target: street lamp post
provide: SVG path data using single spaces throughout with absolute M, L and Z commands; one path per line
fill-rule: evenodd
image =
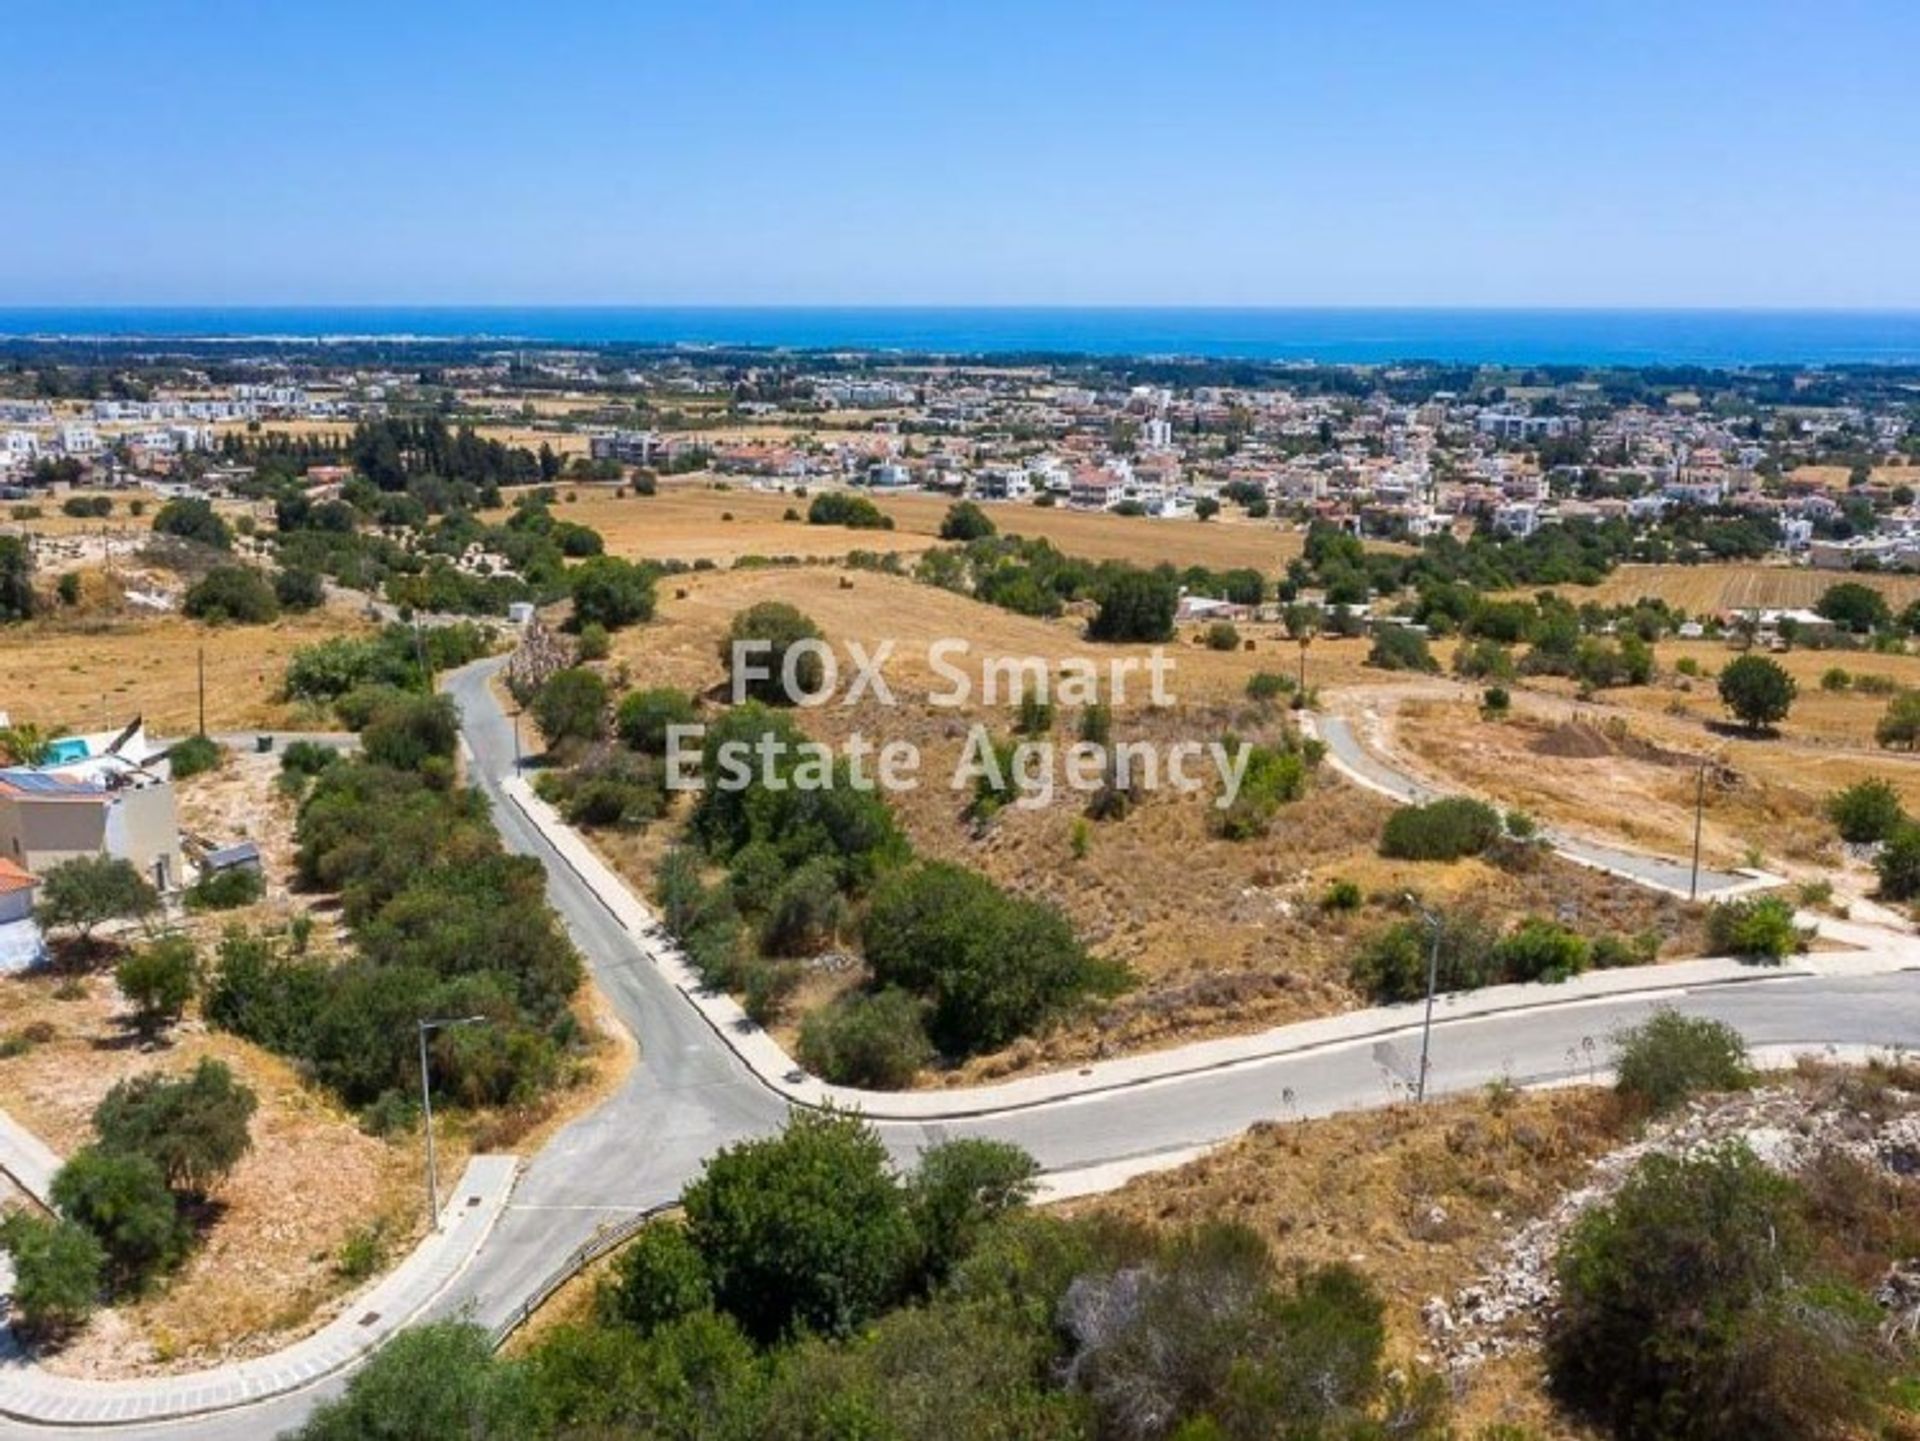
M 512 712 L 513 735 L 514 747 L 514 772 L 517 777 L 522 769 L 522 759 L 520 726 L 521 710 L 517 709 Z
M 1431 1030 L 1437 985 L 1437 972 L 1441 934 L 1441 918 L 1421 905 L 1410 892 L 1404 898 L 1419 913 L 1429 926 L 1432 937 L 1429 952 L 1421 1053 L 1416 1083 L 1416 1103 L 1424 1104 L 1430 1060 Z
M 1690 901 L 1697 901 L 1700 864 L 1704 802 L 1704 790 L 1707 767 L 1706 761 L 1702 760 L 1697 771 L 1695 824 L 1693 836 L 1692 861 L 1689 897 Z
M 434 1030 L 458 1026 L 483 1023 L 487 1017 L 476 1015 L 456 1018 L 419 1019 L 417 1025 L 426 1151 L 426 1174 L 429 1205 L 429 1222 L 431 1230 L 438 1231 L 440 1227 L 437 1187 L 436 1157 L 430 1091 L 430 1077 L 428 1059 L 428 1036 Z

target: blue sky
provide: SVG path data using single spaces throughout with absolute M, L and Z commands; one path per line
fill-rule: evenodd
M 90 3 L 8 7 L 8 222 L 0 231 L 0 304 L 916 304 L 1920 306 L 1920 5 L 1742 0 L 1540 4 L 1160 0 L 1160 4 L 969 3 L 494 3 Z

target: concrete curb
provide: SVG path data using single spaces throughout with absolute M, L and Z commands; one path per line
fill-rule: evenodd
M 443 1229 L 430 1236 L 350 1308 L 316 1332 L 270 1355 L 201 1372 L 142 1380 L 82 1380 L 48 1374 L 24 1355 L 9 1332 L 0 1332 L 0 1416 L 30 1424 L 78 1428 L 175 1421 L 237 1409 L 301 1391 L 353 1365 L 420 1316 L 463 1274 L 503 1213 L 518 1176 L 519 1160 L 512 1156 L 473 1157 L 441 1214 Z

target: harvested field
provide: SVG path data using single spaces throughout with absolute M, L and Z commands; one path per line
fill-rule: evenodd
M 75 621 L 55 617 L 0 628 L 0 707 L 15 720 L 48 728 L 100 729 L 142 714 L 155 734 L 179 736 L 197 727 L 197 657 L 205 650 L 208 729 L 217 731 L 250 728 L 295 728 L 313 719 L 279 698 L 286 661 L 295 649 L 333 636 L 367 629 L 365 623 L 333 608 L 285 618 L 269 626 L 211 627 L 180 617 Z
M 1630 605 L 1642 598 L 1657 598 L 1694 616 L 1707 616 L 1724 610 L 1750 608 L 1811 608 L 1829 587 L 1847 581 L 1859 581 L 1883 592 L 1897 611 L 1920 597 L 1920 577 L 1825 571 L 1781 564 L 1752 563 L 1723 565 L 1622 564 L 1596 586 L 1559 586 L 1558 591 L 1575 604 Z M 1535 587 L 1518 593 L 1532 595 Z
M 735 479 L 719 490 L 711 479 L 663 480 L 656 496 L 615 498 L 608 487 L 559 483 L 558 515 L 602 531 L 612 552 L 625 556 L 661 559 L 732 561 L 742 555 L 842 556 L 853 549 L 917 553 L 938 543 L 939 526 L 952 501 L 929 495 L 873 496 L 875 504 L 896 521 L 892 532 L 809 525 L 781 518 L 790 507 L 804 517 L 809 499 L 778 491 L 757 491 Z M 1221 517 L 1213 521 L 1163 520 L 1006 503 L 985 506 L 1001 532 L 1047 539 L 1068 554 L 1095 560 L 1118 559 L 1151 566 L 1167 560 L 1179 565 L 1200 564 L 1222 569 L 1251 565 L 1271 577 L 1302 551 L 1303 534 L 1273 522 Z M 563 500 L 570 490 L 580 497 L 576 502 Z

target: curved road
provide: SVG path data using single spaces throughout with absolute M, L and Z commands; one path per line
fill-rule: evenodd
M 498 788 L 513 766 L 513 729 L 486 686 L 496 660 L 449 676 L 472 753 L 471 775 L 490 797 L 506 845 L 546 861 L 550 898 L 592 966 L 599 985 L 640 1042 L 641 1059 L 614 1097 L 564 1129 L 528 1163 L 510 1205 L 462 1278 L 429 1310 L 432 1315 L 464 1314 L 489 1326 L 511 1318 L 559 1260 L 605 1225 L 672 1199 L 717 1147 L 778 1128 L 787 1110 L 716 1036 Z M 992 1115 L 937 1123 L 882 1122 L 876 1129 L 903 1162 L 929 1143 L 962 1135 L 1016 1141 L 1052 1171 L 1173 1151 L 1230 1138 L 1258 1120 L 1323 1114 L 1400 1100 L 1418 1042 L 1416 1037 L 1385 1049 L 1375 1039 L 1347 1042 Z M 1920 1039 L 1920 973 L 1801 977 L 1566 1003 L 1479 1018 L 1436 1021 L 1431 1084 L 1436 1091 L 1470 1089 L 1504 1076 L 1521 1083 L 1582 1075 L 1605 1063 L 1607 1037 L 1665 1003 L 1739 1027 L 1754 1046 L 1909 1045 Z M 344 1388 L 338 1376 L 303 1391 L 240 1410 L 173 1423 L 112 1428 L 113 1437 L 252 1441 L 298 1424 L 317 1402 Z M 47 1438 L 56 1430 L 0 1422 L 0 1437 Z

